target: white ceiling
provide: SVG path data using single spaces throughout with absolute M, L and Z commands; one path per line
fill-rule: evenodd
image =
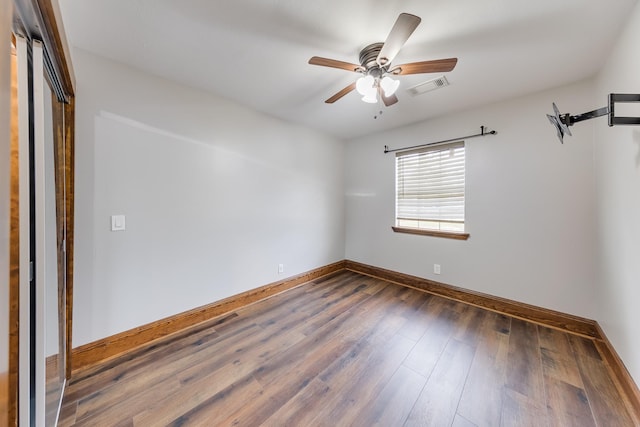
M 475 106 L 580 80 L 594 74 L 601 66 L 636 0 L 328 0 L 322 1 L 278 0 L 59 0 L 69 44 L 166 78 L 222 96 L 271 115 L 345 139 L 399 126 Z M 456 69 L 445 74 L 451 86 L 415 97 L 404 91 L 408 88 L 442 74 L 400 76 L 399 102 L 390 108 L 363 103 L 355 91 L 331 105 L 323 101 L 355 80 L 359 75 L 342 70 L 308 65 L 307 60 L 315 55 L 358 64 L 359 50 L 370 43 L 384 41 L 400 12 L 407 12 L 420 16 L 423 20 L 396 58 L 394 64 L 452 57 L 459 58 Z M 377 119 L 372 118 L 381 108 L 385 112 Z

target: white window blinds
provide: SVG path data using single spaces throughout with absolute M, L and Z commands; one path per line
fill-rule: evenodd
M 465 192 L 465 149 L 464 142 L 458 142 L 398 153 L 396 157 L 397 188 L 396 195 L 396 226 L 402 227 L 459 232 L 464 232 Z

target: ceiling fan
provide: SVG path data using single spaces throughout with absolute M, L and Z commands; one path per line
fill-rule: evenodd
M 363 96 L 362 101 L 376 104 L 378 94 L 386 106 L 390 106 L 399 101 L 395 94 L 400 82 L 393 79 L 389 76 L 442 72 L 447 72 L 453 70 L 457 62 L 457 58 L 452 58 L 408 63 L 395 66 L 390 64 L 421 21 L 420 17 L 401 12 L 384 43 L 380 42 L 371 44 L 362 49 L 359 55 L 359 65 L 332 59 L 314 56 L 309 60 L 309 64 L 341 69 L 362 74 L 358 80 L 344 88 L 326 100 L 325 103 L 333 103 L 355 89 Z

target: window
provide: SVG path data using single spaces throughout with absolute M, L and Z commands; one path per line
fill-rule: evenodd
M 465 203 L 465 149 L 464 142 L 451 143 L 421 149 L 397 153 L 396 158 L 396 225 L 394 231 L 467 239 L 464 223 Z

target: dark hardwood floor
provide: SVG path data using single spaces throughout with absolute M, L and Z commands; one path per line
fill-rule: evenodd
M 634 426 L 633 419 L 593 341 L 587 339 L 355 273 L 342 272 L 296 288 L 214 320 L 184 336 L 89 371 L 72 380 L 65 395 L 59 426 L 227 426 L 456 426 Z

